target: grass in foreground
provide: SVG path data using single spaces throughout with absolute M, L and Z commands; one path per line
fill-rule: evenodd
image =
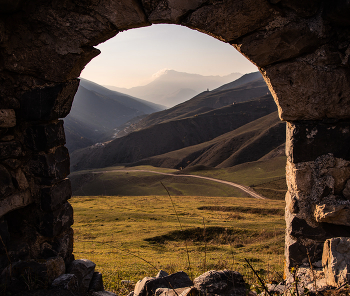
M 179 224 L 168 196 L 104 196 L 82 197 L 77 196 L 70 200 L 75 212 L 75 221 L 74 225 L 75 237 L 74 255 L 78 258 L 87 258 L 97 263 L 97 270 L 103 273 L 106 290 L 115 291 L 119 295 L 127 295 L 133 286 L 123 286 L 119 281 L 128 280 L 135 282 L 145 276 L 154 276 L 160 268 L 170 273 L 182 270 L 186 271 L 192 279 L 210 269 L 232 269 L 241 272 L 250 284 L 256 283 L 256 279 L 246 264 L 244 258 L 250 259 L 261 275 L 269 280 L 281 276 L 283 272 L 284 226 L 283 210 L 285 202 L 277 200 L 260 200 L 249 198 L 186 196 L 172 196 L 174 203 L 184 230 L 180 231 Z M 189 253 L 190 267 L 187 258 L 186 245 Z

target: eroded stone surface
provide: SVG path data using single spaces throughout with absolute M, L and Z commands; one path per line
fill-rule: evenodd
M 241 274 L 235 271 L 227 270 L 219 271 L 211 270 L 194 279 L 194 287 L 198 290 L 200 294 L 211 296 L 219 295 L 236 296 L 242 296 L 246 295 L 246 290 L 245 283 Z
M 94 271 L 96 264 L 89 260 L 85 259 L 80 259 L 72 262 L 68 270 L 69 273 L 73 274 L 77 277 L 78 281 L 79 289 L 79 293 L 84 294 L 88 291 L 89 285 L 94 273 Z
M 159 277 L 146 277 L 140 281 L 137 282 L 135 286 L 134 293 L 135 296 L 149 296 L 154 295 L 158 288 L 165 288 L 174 289 L 181 288 L 190 287 L 194 284 L 192 282 L 186 273 L 181 271 L 167 276 Z
M 334 237 L 336 238 L 329 239 L 325 242 L 324 247 L 322 260 L 322 264 L 324 268 L 327 284 L 334 287 L 337 287 L 349 281 L 350 265 L 350 237 Z
M 287 121 L 306 120 L 320 120 L 330 118 L 346 119 L 350 117 L 350 82 L 350 68 L 342 66 L 343 53 L 329 46 L 323 46 L 314 53 L 294 60 L 269 66 L 262 68 L 262 73 L 278 106 L 280 118 Z
M 12 109 L 0 109 L 0 128 L 5 128 L 14 127 L 16 124 L 16 118 L 15 111 Z

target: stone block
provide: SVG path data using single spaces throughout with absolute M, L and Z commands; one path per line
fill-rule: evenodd
M 207 1 L 203 0 L 172 0 L 162 1 L 142 0 L 143 6 L 145 10 L 148 15 L 148 19 L 153 23 L 164 23 L 165 20 L 171 23 L 175 23 L 179 24 L 182 18 L 188 13 L 197 9 Z
M 264 67 L 271 64 L 296 57 L 305 53 L 314 51 L 323 41 L 319 36 L 318 32 L 311 28 L 306 21 L 292 22 L 286 20 L 287 24 L 273 29 L 266 27 L 261 30 L 252 33 L 236 40 L 232 44 L 235 48 L 255 64 L 259 67 Z
M 31 120 L 53 120 L 66 117 L 70 111 L 74 97 L 79 85 L 79 80 L 75 79 L 65 83 L 60 83 L 53 86 L 42 88 L 37 88 L 23 94 L 20 99 L 21 106 L 19 112 L 20 119 Z
M 29 164 L 29 169 L 31 173 L 38 177 L 49 179 L 59 180 L 65 178 L 69 175 L 70 169 L 70 162 L 68 148 L 61 146 L 46 154 L 42 153 L 37 155 L 33 157 Z M 45 184 L 45 179 L 41 181 Z M 50 184 L 50 180 L 47 180 L 48 184 Z
M 73 223 L 73 209 L 70 204 L 67 202 L 60 207 L 56 210 L 51 212 L 38 212 L 38 227 L 39 233 L 45 236 L 50 237 L 54 237 L 58 235 L 62 232 L 68 229 Z
M 71 264 L 68 269 L 68 272 L 75 275 L 76 276 L 78 280 L 79 291 L 83 296 L 87 292 L 92 278 L 93 276 L 96 264 L 93 262 L 89 260 L 85 259 L 80 259 L 78 260 L 74 260 Z
M 241 274 L 236 271 L 227 270 L 219 271 L 212 270 L 205 273 L 194 279 L 194 287 L 198 290 L 201 295 L 216 296 L 214 295 L 230 296 L 234 295 L 239 296 L 246 296 L 246 290 L 245 283 Z
M 9 212 L 26 206 L 34 202 L 34 200 L 29 191 L 24 191 L 26 192 L 22 192 L 11 195 L 5 198 L 0 200 L 0 217 L 1 217 Z
M 7 278 L 14 278 L 19 279 L 19 284 L 25 287 L 28 283 L 27 281 L 31 280 L 30 284 L 33 286 L 29 287 L 34 290 L 39 288 L 49 287 L 54 280 L 65 272 L 65 263 L 61 257 L 55 257 L 53 258 L 37 260 L 33 260 L 19 261 L 11 265 L 2 271 L 1 277 Z
M 174 289 L 194 286 L 187 274 L 181 271 L 164 277 L 146 277 L 140 281 L 137 282 L 135 286 L 134 293 L 135 296 L 153 296 L 158 288 L 169 288 Z
M 138 1 L 132 0 L 105 0 L 97 2 L 89 2 L 89 8 L 103 16 L 117 28 L 121 31 L 123 30 L 141 27 L 146 26 L 151 24 L 148 20 L 145 14 L 142 6 Z M 77 3 L 82 2 L 82 5 L 87 6 L 85 1 L 80 1 Z
M 301 16 L 305 17 L 309 17 L 317 13 L 317 12 L 320 7 L 321 0 L 311 0 L 307 1 L 301 0 L 284 0 L 278 1 L 274 0 L 270 0 L 270 2 L 277 2 L 283 6 L 283 7 L 287 7 L 293 10 L 299 14 Z
M 325 154 L 332 153 L 337 158 L 341 158 L 346 160 L 350 160 L 350 122 L 341 122 L 333 123 L 310 121 L 300 121 L 296 122 L 287 122 L 286 145 L 286 154 L 290 162 L 296 163 L 309 161 L 313 161 L 318 157 Z
M 15 187 L 12 181 L 12 177 L 11 174 L 4 166 L 0 165 L 0 200 L 5 197 L 11 194 L 15 191 Z
M 27 179 L 25 175 L 21 169 L 18 169 L 14 171 L 13 170 L 12 175 L 13 179 L 16 187 L 20 190 L 23 191 L 29 188 L 29 185 Z
M 73 260 L 74 262 L 74 255 L 72 254 L 73 250 L 73 245 L 74 237 L 73 239 L 74 232 L 72 228 L 68 228 L 68 229 L 64 231 L 59 235 L 54 238 L 54 246 L 56 251 L 64 260 L 66 264 L 67 265 L 69 265 Z
M 285 121 L 313 120 L 336 119 L 346 119 L 350 117 L 350 68 L 339 66 L 340 53 L 336 52 L 333 53 L 324 48 L 321 48 L 312 54 L 286 62 L 274 64 L 260 69 L 278 107 L 280 118 Z
M 314 215 L 317 222 L 325 222 L 338 225 L 343 225 L 350 226 L 350 203 L 348 202 L 344 202 L 340 201 L 338 202 L 334 201 L 333 203 L 324 203 L 316 205 Z
M 26 130 L 25 135 L 25 144 L 31 149 L 35 151 L 47 151 L 52 148 L 63 145 L 66 143 L 64 130 L 63 125 L 63 120 L 52 122 L 47 124 L 33 125 Z
M 0 109 L 0 128 L 7 128 L 14 127 L 16 124 L 16 118 L 15 111 L 12 109 Z
M 73 274 L 62 274 L 62 275 L 56 278 L 52 283 L 52 287 L 55 288 L 66 290 L 70 291 L 75 294 L 78 292 L 78 281 L 77 277 Z
M 349 282 L 350 278 L 350 237 L 335 237 L 325 241 L 324 246 L 322 259 L 322 263 L 326 279 L 328 285 L 336 287 Z
M 254 31 L 266 25 L 274 18 L 276 11 L 273 10 L 267 1 L 260 0 L 256 1 L 250 0 L 229 0 L 215 3 L 215 4 L 204 5 L 197 9 L 181 22 L 182 25 L 199 30 L 215 37 L 223 41 L 232 43 L 235 39 Z
M 10 242 L 10 233 L 9 233 L 7 221 L 3 219 L 0 219 L 0 236 L 1 240 L 0 245 L 0 252 L 3 252 L 7 250 L 9 242 Z M 1 267 L 1 263 L 0 265 Z
M 102 274 L 99 272 L 94 272 L 92 278 L 90 282 L 89 289 L 87 290 L 92 291 L 104 291 L 104 288 Z
M 186 287 L 182 288 L 173 289 L 169 288 L 158 288 L 155 293 L 154 295 L 157 296 L 181 296 L 194 295 L 192 294 L 197 295 L 197 290 L 193 287 Z M 193 292 L 193 294 L 190 293 Z
M 21 156 L 22 156 L 22 148 L 19 142 L 15 141 L 10 141 L 8 142 L 0 142 L 0 160 L 4 159 L 13 158 L 17 158 Z
M 71 185 L 70 181 L 67 177 L 66 179 L 52 186 L 48 187 L 43 187 L 41 190 L 40 202 L 40 206 L 43 211 L 53 211 L 55 210 L 61 205 L 69 199 L 71 198 Z
M 20 104 L 18 100 L 12 97 L 8 97 L 4 98 L 4 96 L 0 101 L 0 109 L 18 109 L 20 108 Z
M 109 291 L 99 291 L 98 292 L 94 292 L 93 291 L 92 296 L 117 296 L 116 294 Z

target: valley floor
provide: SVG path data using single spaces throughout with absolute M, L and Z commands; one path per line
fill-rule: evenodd
M 97 263 L 97 270 L 103 273 L 106 289 L 117 292 L 118 295 L 127 295 L 132 285 L 122 284 L 120 280 L 128 280 L 134 283 L 145 276 L 154 276 L 160 268 L 169 273 L 184 270 L 193 278 L 209 269 L 234 269 L 242 273 L 250 284 L 254 284 L 256 279 L 246 265 L 244 258 L 249 259 L 259 274 L 268 280 L 274 279 L 281 280 L 283 272 L 284 225 L 284 200 L 264 200 L 247 197 L 170 196 L 161 195 L 139 196 L 101 196 L 75 196 L 70 201 L 74 209 L 74 230 L 75 234 L 74 253 L 76 258 L 87 258 Z M 180 220 L 182 232 L 178 220 Z

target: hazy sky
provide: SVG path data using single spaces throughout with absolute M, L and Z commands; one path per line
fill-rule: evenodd
M 101 54 L 92 60 L 82 72 L 81 77 L 103 85 L 110 85 L 129 88 L 135 86 L 147 84 L 152 80 L 152 75 L 165 69 L 170 69 L 182 72 L 192 73 L 204 75 L 218 75 L 222 76 L 235 72 L 246 73 L 257 71 L 257 68 L 230 45 L 216 39 L 210 36 L 188 28 L 176 25 L 167 25 L 161 24 L 147 27 L 129 30 L 118 34 L 113 38 L 96 47 L 101 50 Z

